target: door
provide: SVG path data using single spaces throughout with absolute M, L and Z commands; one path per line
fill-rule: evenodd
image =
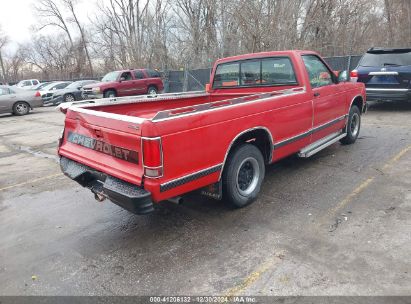
M 11 93 L 10 89 L 6 88 L 0 88 L 0 113 L 8 113 L 12 112 L 12 108 L 14 103 L 16 100 L 16 95 Z
M 135 70 L 134 73 L 135 78 L 134 83 L 137 94 L 146 94 L 148 90 L 147 84 L 147 80 L 141 70 Z
M 127 96 L 136 95 L 137 91 L 135 87 L 134 80 L 131 74 L 131 72 L 123 72 L 120 77 L 120 82 L 118 85 L 118 95 L 121 96 Z
M 317 55 L 303 55 L 303 60 L 309 76 L 312 93 L 313 103 L 313 109 L 312 136 L 311 141 L 313 142 L 341 129 L 342 129 L 345 124 L 346 104 L 346 98 L 343 84 L 338 84 L 337 78 L 331 70 L 324 63 Z

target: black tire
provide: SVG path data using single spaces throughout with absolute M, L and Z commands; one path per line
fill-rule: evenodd
M 30 109 L 30 105 L 26 102 L 22 101 L 17 101 L 13 106 L 13 114 L 19 116 L 25 115 L 29 113 Z
M 147 95 L 155 97 L 155 95 L 156 97 L 158 93 L 158 89 L 154 86 L 149 86 L 148 88 Z
M 65 96 L 64 94 L 63 101 L 64 102 L 74 102 L 76 99 L 74 95 L 72 94 L 66 94 Z
M 106 90 L 108 91 L 104 92 L 104 98 L 115 98 L 117 96 L 116 91 L 112 90 Z
M 359 135 L 361 126 L 361 113 L 359 108 L 355 105 L 353 105 L 350 110 L 346 128 L 347 135 L 339 141 L 345 145 L 352 144 L 355 142 Z
M 265 168 L 263 156 L 259 149 L 255 146 L 250 144 L 245 144 L 238 147 L 230 153 L 225 166 L 222 178 L 223 186 L 223 193 L 225 202 L 231 207 L 236 208 L 241 208 L 247 206 L 255 200 L 260 191 L 261 186 L 265 173 Z

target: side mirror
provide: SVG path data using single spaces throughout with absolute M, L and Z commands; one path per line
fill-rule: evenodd
M 122 82 L 126 80 L 126 78 L 125 77 L 121 77 L 119 81 L 120 82 Z
M 77 89 L 80 90 L 82 89 L 82 86 L 78 86 Z
M 207 83 L 205 86 L 205 91 L 206 93 L 210 93 L 211 91 L 211 87 L 210 83 Z
M 350 75 L 348 71 L 346 70 L 342 71 L 341 71 L 338 76 L 338 82 L 348 82 L 350 79 Z

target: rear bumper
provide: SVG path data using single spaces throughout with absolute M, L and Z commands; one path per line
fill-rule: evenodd
M 83 91 L 81 95 L 83 99 L 100 99 L 104 97 L 102 93 L 98 93 L 98 94 L 92 91 L 86 91 L 88 92 Z
M 41 98 L 40 97 L 36 99 L 35 99 L 30 102 L 29 103 L 31 108 L 35 108 L 44 106 L 43 105 L 43 102 Z
M 411 101 L 411 90 L 409 89 L 386 89 L 368 88 L 366 89 L 367 101 Z
M 55 104 L 63 102 L 63 97 L 62 95 L 60 96 L 54 97 L 54 96 L 47 100 L 44 100 L 44 104 L 52 104 L 56 105 Z
M 151 193 L 140 187 L 118 179 L 114 177 L 93 169 L 89 167 L 69 159 L 65 157 L 61 157 L 60 162 L 61 169 L 64 174 L 84 187 L 88 188 L 98 197 L 104 197 L 109 199 L 114 203 L 127 210 L 135 214 L 143 215 L 154 211 L 154 206 L 151 197 Z

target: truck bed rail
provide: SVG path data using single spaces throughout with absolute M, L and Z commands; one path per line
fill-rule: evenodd
M 141 123 L 145 120 L 149 120 L 153 122 L 157 122 L 214 110 L 250 102 L 263 101 L 270 98 L 305 93 L 305 87 L 297 87 L 290 89 L 261 93 L 212 102 L 160 111 L 156 113 L 153 118 L 145 118 L 133 117 L 125 115 L 92 110 L 93 107 L 108 105 L 112 105 L 142 103 L 158 101 L 166 101 L 183 98 L 189 98 L 194 97 L 207 96 L 208 94 L 203 91 L 178 93 L 160 94 L 156 98 L 148 95 L 135 97 L 106 98 L 98 100 L 87 100 L 62 104 L 57 108 L 64 112 L 69 108 L 75 111 L 87 114 L 136 123 Z
M 219 109 L 223 107 L 227 107 L 249 102 L 253 102 L 257 100 L 264 100 L 268 98 L 304 93 L 306 89 L 303 87 L 297 87 L 299 88 L 294 88 L 280 91 L 276 91 L 265 93 L 254 94 L 236 98 L 219 101 L 196 105 L 179 108 L 172 109 L 168 110 L 160 111 L 150 120 L 156 122 L 164 120 L 171 119 L 179 117 L 193 114 L 199 112 L 209 111 Z

